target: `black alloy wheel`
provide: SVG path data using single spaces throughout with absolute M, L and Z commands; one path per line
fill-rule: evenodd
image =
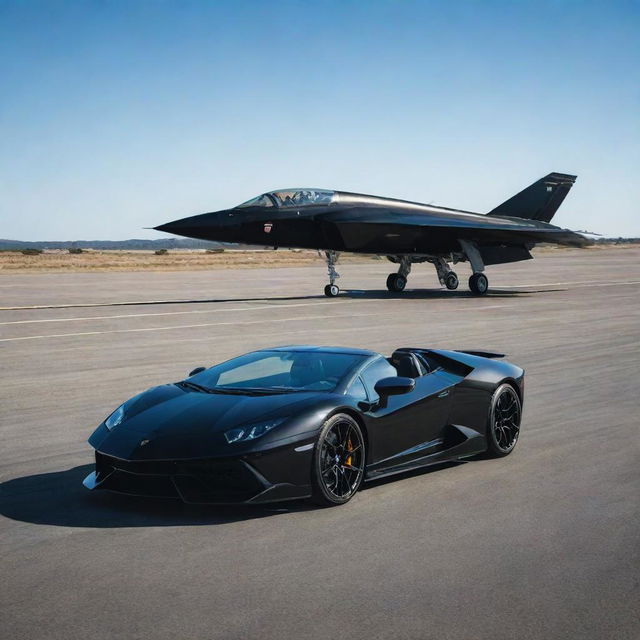
M 514 387 L 509 384 L 505 383 L 498 387 L 494 393 L 490 406 L 489 420 L 487 437 L 489 454 L 495 457 L 507 456 L 515 447 L 519 438 L 522 409 L 521 401 Z
M 329 506 L 344 504 L 352 498 L 362 483 L 365 465 L 365 453 L 364 440 L 358 423 L 347 414 L 336 414 L 327 420 L 322 429 L 314 452 L 312 473 L 313 489 L 313 501 L 320 505 Z

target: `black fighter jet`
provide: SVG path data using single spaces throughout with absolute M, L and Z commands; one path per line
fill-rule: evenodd
M 482 214 L 390 198 L 313 188 L 284 189 L 263 194 L 233 208 L 189 217 L 158 226 L 157 230 L 199 239 L 277 247 L 311 248 L 324 252 L 327 261 L 329 281 L 323 292 L 330 297 L 338 295 L 336 263 L 340 251 L 384 255 L 399 268 L 389 275 L 386 284 L 391 292 L 403 291 L 413 263 L 429 262 L 435 266 L 440 283 L 452 290 L 458 287 L 458 277 L 449 265 L 468 260 L 472 270 L 468 288 L 475 294 L 484 295 L 488 288 L 488 280 L 484 272 L 485 265 L 514 262 L 533 258 L 529 250 L 537 243 L 552 243 L 579 247 L 593 243 L 586 235 L 551 225 L 551 220 L 575 181 L 576 176 L 558 173 L 550 173 L 487 213 Z

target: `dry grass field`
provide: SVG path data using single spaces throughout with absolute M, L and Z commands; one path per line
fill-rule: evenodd
M 9 274 L 39 272 L 74 272 L 137 271 L 170 271 L 245 268 L 267 268 L 301 266 L 324 262 L 316 251 L 304 250 L 284 250 L 228 250 L 218 253 L 208 253 L 202 250 L 171 250 L 162 255 L 156 255 L 154 251 L 85 251 L 80 254 L 71 254 L 65 251 L 48 251 L 35 255 L 25 255 L 18 251 L 10 251 L 0 252 L 0 274 Z M 377 259 L 371 256 L 360 256 L 346 253 L 341 255 L 341 262 L 360 262 Z
M 232 250 L 215 253 L 208 253 L 203 250 L 169 250 L 166 254 L 156 255 L 154 251 L 109 251 L 87 250 L 80 254 L 72 254 L 62 250 L 48 250 L 38 255 L 25 255 L 18 251 L 0 251 L 0 275 L 5 274 L 60 272 L 153 271 L 175 271 L 244 268 L 270 268 L 304 266 L 316 263 L 323 263 L 324 259 L 316 251 L 310 250 L 281 249 L 277 251 L 269 250 Z M 341 253 L 340 262 L 359 263 L 383 259 L 376 256 Z M 622 244 L 618 245 L 599 245 L 588 247 L 586 251 L 600 251 L 606 248 L 614 248 L 622 251 L 639 245 L 636 244 Z M 562 251 L 563 247 L 549 246 L 540 246 L 535 249 L 534 253 Z

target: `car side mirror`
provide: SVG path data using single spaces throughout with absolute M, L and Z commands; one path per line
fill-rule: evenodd
M 376 392 L 382 399 L 392 395 L 399 395 L 411 392 L 415 387 L 415 381 L 413 378 L 405 377 L 389 377 L 378 381 L 374 388 Z
M 201 372 L 206 370 L 206 367 L 200 366 L 192 370 L 188 375 L 188 377 L 194 376 L 195 375 Z

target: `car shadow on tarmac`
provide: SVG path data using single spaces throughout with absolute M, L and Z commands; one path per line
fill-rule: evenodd
M 187 505 L 178 500 L 128 496 L 105 492 L 90 492 L 82 486 L 82 480 L 94 469 L 94 465 L 88 464 L 60 471 L 21 477 L 0 483 L 0 515 L 13 520 L 46 525 L 87 528 L 114 528 L 160 526 L 187 526 L 218 525 L 284 514 L 322 509 L 306 500 L 300 500 L 264 505 Z M 465 463 L 461 462 L 449 462 L 368 482 L 360 487 L 363 492 L 394 482 Z
M 90 464 L 72 468 L 67 470 L 16 478 L 0 484 L 0 514 L 10 519 L 38 524 L 74 527 L 97 528 L 120 528 L 124 527 L 214 525 L 265 517 L 293 511 L 313 510 L 313 506 L 302 501 L 287 503 L 286 509 L 278 504 L 264 505 L 187 505 L 176 499 L 164 499 L 121 495 L 108 492 L 90 492 L 82 486 L 82 481 L 95 467 Z

